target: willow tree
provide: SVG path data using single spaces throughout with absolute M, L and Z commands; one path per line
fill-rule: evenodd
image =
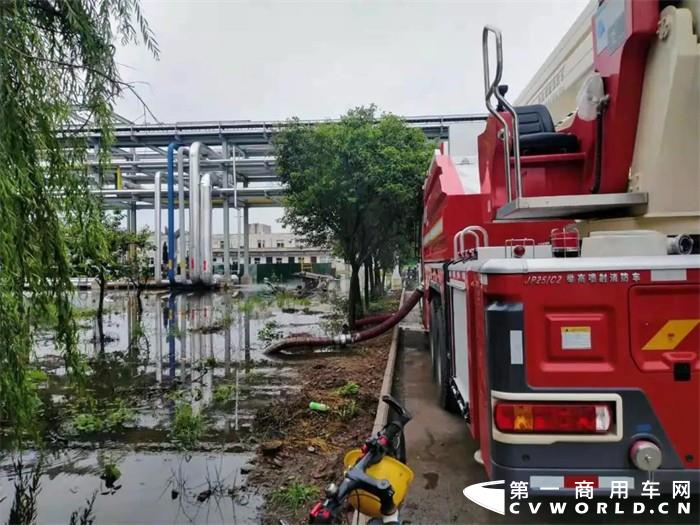
M 416 221 L 420 220 L 421 189 L 433 147 L 421 130 L 409 127 L 398 117 L 391 115 L 376 116 L 376 107 L 372 105 L 351 110 L 337 122 L 324 123 L 314 127 L 294 119 L 275 139 L 278 172 L 288 191 L 285 201 L 284 223 L 313 244 L 335 247 L 352 268 L 349 295 L 348 321 L 352 325 L 362 309 L 359 274 L 362 265 L 367 264 L 380 247 L 396 245 L 395 238 L 405 236 L 413 239 Z
M 0 4 L 0 421 L 16 438 L 32 426 L 38 403 L 28 372 L 35 329 L 40 319 L 55 318 L 56 342 L 65 357 L 67 370 L 74 374 L 79 368 L 75 348 L 75 325 L 70 311 L 71 269 L 66 250 L 66 223 L 80 221 L 82 234 L 97 249 L 104 249 L 97 207 L 88 197 L 89 182 L 84 169 L 87 143 L 79 131 L 72 132 L 67 129 L 75 108 L 81 108 L 87 116 L 85 123 L 99 127 L 102 133 L 101 161 L 106 161 L 109 146 L 112 103 L 126 85 L 120 80 L 115 59 L 115 44 L 144 43 L 157 56 L 157 46 L 136 0 L 2 0 Z

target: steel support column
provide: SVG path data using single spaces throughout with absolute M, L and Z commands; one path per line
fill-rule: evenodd
M 175 257 L 176 249 L 175 245 L 174 206 L 174 156 L 176 151 L 179 146 L 178 142 L 171 142 L 167 148 L 167 178 L 168 188 L 167 192 L 168 202 L 168 278 L 171 285 L 175 283 Z
M 250 257 L 249 250 L 249 208 L 247 204 L 243 206 L 243 232 L 244 248 L 243 275 L 241 279 L 241 284 L 251 284 L 252 281 L 249 270 Z
M 224 270 L 224 278 L 226 282 L 230 281 L 231 274 L 230 269 L 230 254 L 229 205 L 229 197 L 224 195 L 222 211 L 223 209 L 223 231 L 224 235 L 223 246 L 224 254 L 223 258 Z M 228 188 L 229 184 L 229 169 L 226 167 L 223 174 L 222 181 L 222 188 Z M 222 144 L 222 156 L 227 160 L 230 149 L 227 142 L 225 140 Z M 235 164 L 235 147 L 234 149 L 234 166 Z
M 137 229 L 136 210 L 137 210 L 135 198 L 132 198 L 130 202 L 128 220 L 128 230 L 132 233 L 136 233 Z
M 161 173 L 160 171 L 155 174 L 154 181 L 154 226 L 155 242 L 154 265 L 154 281 L 159 284 L 162 279 L 162 269 L 161 256 L 162 252 L 161 227 Z
M 137 220 L 136 215 L 137 207 L 136 198 L 131 198 L 130 205 L 128 215 L 128 231 L 133 234 L 135 234 L 137 230 Z M 131 261 L 134 261 L 136 254 L 136 248 L 133 243 L 129 245 L 129 257 Z

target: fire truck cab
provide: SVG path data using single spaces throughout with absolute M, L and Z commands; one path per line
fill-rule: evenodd
M 451 157 L 445 148 L 435 152 L 425 184 L 423 238 L 424 322 L 429 329 L 433 369 L 442 407 L 462 414 L 480 449 L 476 456 L 492 480 L 527 481 L 532 491 L 564 493 L 584 478 L 597 489 L 609 488 L 611 480 L 627 480 L 631 494 L 652 474 L 663 490 L 671 490 L 664 482 L 687 480 L 698 493 L 700 478 L 700 204 L 700 51 L 697 32 L 699 6 L 676 2 L 605 0 L 593 1 L 513 106 L 505 97 L 501 32 L 487 25 L 483 32 L 485 103 L 489 114 L 478 140 L 478 158 Z

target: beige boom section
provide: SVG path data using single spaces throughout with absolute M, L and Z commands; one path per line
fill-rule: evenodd
M 649 193 L 649 202 L 645 218 L 650 219 L 660 218 L 694 219 L 694 233 L 698 234 L 698 219 L 700 207 L 700 44 L 693 30 L 693 18 L 690 10 L 668 7 L 662 11 L 656 45 L 651 48 L 646 69 L 634 155 L 631 171 L 630 190 Z
M 697 30 L 700 19 L 700 1 L 692 9 L 669 7 L 662 10 L 657 38 L 649 53 L 644 81 L 634 155 L 630 171 L 629 191 L 648 193 L 648 206 L 645 213 L 640 216 L 593 221 L 583 225 L 582 231 L 644 229 L 655 230 L 668 235 L 687 234 L 700 234 L 700 47 Z
M 576 97 L 582 85 L 586 79 L 593 71 L 593 44 L 591 30 L 591 20 L 597 5 L 597 0 L 592 0 L 583 11 L 527 85 L 518 96 L 515 101 L 516 106 L 539 104 L 546 105 L 557 127 L 576 111 Z
M 650 229 L 669 235 L 700 234 L 700 44 L 697 37 L 700 24 L 700 1 L 685 1 L 674 7 L 666 7 L 661 13 L 657 37 L 648 54 L 633 161 L 630 170 L 629 192 L 648 194 L 648 206 L 641 215 L 581 222 L 578 227 L 582 234 L 592 231 Z M 586 78 L 593 72 L 591 25 L 590 19 L 598 3 L 592 0 L 516 100 L 516 105 L 545 104 L 556 122 L 566 124 L 576 110 L 576 96 Z

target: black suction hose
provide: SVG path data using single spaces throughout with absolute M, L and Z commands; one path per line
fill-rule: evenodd
M 348 334 L 340 334 L 333 337 L 292 337 L 281 340 L 273 344 L 263 351 L 267 354 L 277 354 L 284 350 L 288 350 L 294 348 L 307 348 L 333 346 L 342 346 L 362 342 L 371 339 L 380 335 L 392 328 L 402 320 L 413 308 L 420 300 L 423 296 L 423 287 L 417 287 L 399 309 L 399 310 L 379 324 L 366 330 L 361 331 Z

